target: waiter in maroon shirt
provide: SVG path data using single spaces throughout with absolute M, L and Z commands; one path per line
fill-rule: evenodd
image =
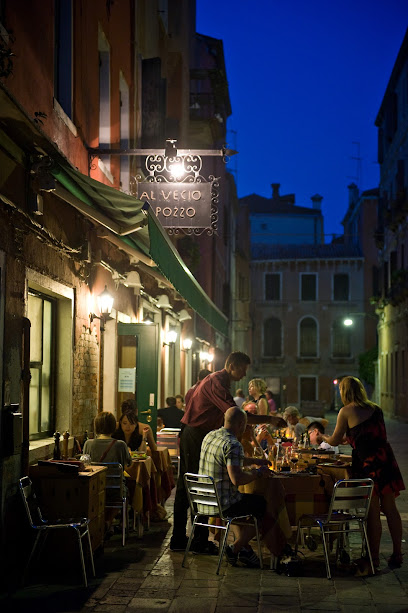
M 225 412 L 231 407 L 235 405 L 230 389 L 232 381 L 240 381 L 246 374 L 251 361 L 247 354 L 237 351 L 230 354 L 227 358 L 224 369 L 210 374 L 197 384 L 195 389 L 188 399 L 184 416 L 181 421 L 184 426 L 182 432 L 180 442 L 180 474 L 178 479 L 174 507 L 174 517 L 173 534 L 169 545 L 172 551 L 185 550 L 188 540 L 186 534 L 187 516 L 189 505 L 183 477 L 186 472 L 198 473 L 201 447 L 202 441 L 207 433 L 223 426 Z M 191 547 L 193 551 L 218 554 L 218 550 L 214 543 L 208 541 L 208 528 L 197 526 L 193 543 Z M 271 423 L 279 427 L 286 427 L 285 421 L 273 416 L 261 416 L 248 414 L 248 424 Z

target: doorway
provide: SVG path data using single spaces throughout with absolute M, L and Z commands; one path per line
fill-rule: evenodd
M 156 436 L 157 418 L 158 367 L 158 346 L 159 330 L 157 324 L 145 325 L 147 324 L 118 323 L 118 366 L 117 407 L 121 406 L 123 401 L 127 399 L 135 399 L 138 409 L 139 422 L 148 423 Z

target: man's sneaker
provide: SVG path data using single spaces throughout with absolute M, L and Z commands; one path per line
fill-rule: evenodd
M 225 550 L 225 554 L 227 558 L 229 564 L 233 565 L 231 566 L 236 566 L 238 559 L 238 554 L 234 553 L 232 547 L 233 546 L 228 545 Z
M 260 568 L 260 561 L 258 557 L 252 549 L 242 548 L 239 553 L 238 556 L 239 561 L 249 568 Z
M 175 552 L 178 551 L 185 551 L 188 541 L 188 539 L 185 535 L 184 539 L 182 538 L 178 539 L 174 539 L 174 537 L 171 538 L 170 543 L 170 547 L 169 545 L 170 550 Z
M 204 543 L 201 543 L 198 541 L 195 542 L 194 539 L 191 546 L 191 551 L 194 553 L 200 554 L 215 555 L 219 555 L 219 550 L 216 544 L 212 541 L 208 541 Z

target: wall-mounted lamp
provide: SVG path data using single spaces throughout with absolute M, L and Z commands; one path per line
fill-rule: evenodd
M 154 319 L 152 313 L 149 311 L 148 310 L 144 316 L 143 321 L 144 324 L 150 325 L 154 323 Z
M 200 356 L 200 360 L 204 362 L 208 362 L 210 363 L 212 362 L 214 358 L 213 354 L 210 353 L 205 351 L 201 351 L 199 355 Z
M 193 319 L 192 318 L 188 311 L 186 309 L 182 309 L 178 314 L 179 321 L 182 322 L 189 320 Z
M 165 294 L 163 294 L 158 297 L 156 305 L 160 308 L 163 309 L 170 309 L 171 307 L 168 296 Z
M 193 340 L 190 338 L 185 338 L 183 341 L 183 350 L 187 352 L 188 351 L 192 348 Z
M 164 343 L 163 341 L 163 345 L 174 345 L 177 339 L 177 330 L 173 328 L 169 328 L 168 332 L 167 330 L 166 339 Z
M 97 296 L 97 302 L 100 313 L 100 317 L 93 313 L 89 313 L 90 323 L 92 323 L 94 319 L 100 319 L 101 323 L 101 331 L 104 331 L 104 326 L 105 322 L 109 319 L 112 311 L 114 299 L 107 289 L 107 287 L 105 284 L 105 288 L 101 294 Z

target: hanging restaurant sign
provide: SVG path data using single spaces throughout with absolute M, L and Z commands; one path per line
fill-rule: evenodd
M 171 153 L 167 155 L 148 155 L 145 159 L 146 174 L 133 177 L 131 184 L 131 191 L 140 200 L 148 202 L 153 212 L 170 234 L 186 233 L 198 235 L 204 232 L 210 234 L 216 233 L 218 217 L 218 191 L 219 183 L 217 177 L 209 176 L 207 180 L 201 173 L 202 169 L 202 160 L 199 155 L 190 153 Z
M 212 197 L 211 189 L 212 183 L 170 183 L 142 182 L 138 184 L 138 192 L 137 196 L 139 200 L 148 201 L 154 213 L 164 227 L 185 228 L 204 228 L 210 225 Z

